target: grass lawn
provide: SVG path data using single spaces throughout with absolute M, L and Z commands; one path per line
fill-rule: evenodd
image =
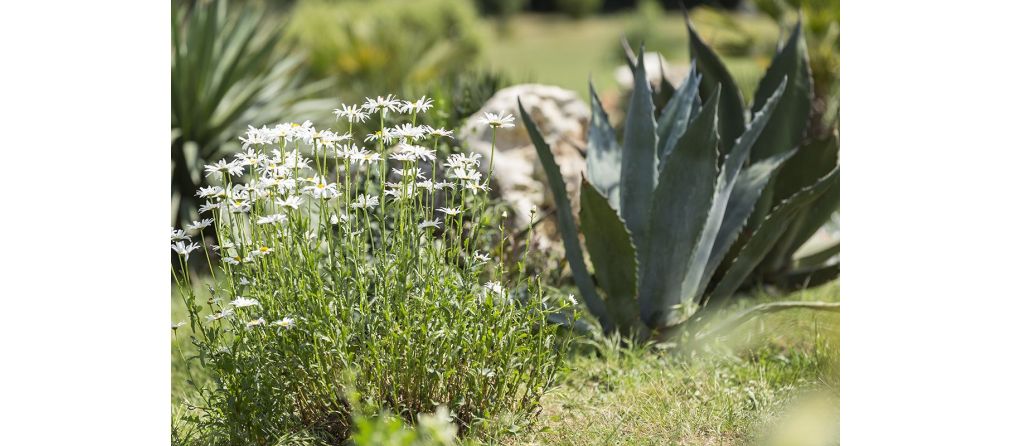
M 617 89 L 614 71 L 620 65 L 619 44 L 621 37 L 635 28 L 640 19 L 633 12 L 590 17 L 580 21 L 575 21 L 559 16 L 526 14 L 517 17 L 504 32 L 494 32 L 494 37 L 490 38 L 486 53 L 487 64 L 508 74 L 518 81 L 531 81 L 562 86 L 588 98 L 588 80 L 591 74 L 599 92 Z M 750 96 L 772 56 L 779 33 L 777 25 L 765 16 L 716 12 L 697 9 L 692 14 L 692 19 L 701 36 L 720 53 L 732 74 L 736 77 L 745 96 Z M 674 65 L 689 65 L 686 29 L 681 15 L 672 13 L 655 19 L 653 40 L 646 41 L 646 51 L 659 51 Z M 753 43 L 743 50 L 740 43 L 741 36 L 753 36 Z M 497 29 L 493 22 L 487 21 L 485 27 L 490 30 Z M 732 47 L 738 48 L 732 57 L 725 50 Z
M 504 432 L 493 442 L 509 445 L 666 445 L 675 444 L 708 445 L 731 444 L 838 444 L 839 346 L 839 314 L 792 310 L 760 317 L 738 328 L 731 335 L 692 354 L 679 356 L 640 348 L 624 349 L 603 343 L 595 354 L 573 354 L 558 387 L 543 397 L 543 410 L 534 426 L 512 434 Z M 840 285 L 836 282 L 779 299 L 792 300 L 839 301 Z M 180 400 L 186 377 L 176 348 L 189 349 L 185 340 L 173 347 L 173 401 Z M 173 302 L 173 320 L 184 320 L 185 311 L 178 302 Z M 760 296 L 743 305 L 775 300 L 768 296 Z M 203 379 L 196 370 L 196 380 Z

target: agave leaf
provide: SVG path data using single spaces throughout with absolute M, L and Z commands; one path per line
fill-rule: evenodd
M 839 277 L 840 273 L 840 262 L 815 268 L 793 271 L 785 275 L 781 281 L 780 286 L 789 290 L 816 287 L 824 284 Z
M 653 94 L 653 102 L 656 106 L 655 112 L 658 114 L 661 109 L 659 104 L 668 104 L 678 90 L 676 88 L 667 77 L 663 67 L 664 65 L 664 60 L 661 54 L 657 53 L 658 63 L 660 74 L 659 84 Z
M 690 55 L 701 75 L 700 96 L 702 101 L 706 101 L 716 93 L 717 87 L 721 85 L 721 97 L 719 105 L 719 134 L 722 142 L 720 149 L 725 153 L 745 129 L 745 115 L 742 95 L 738 87 L 725 66 L 714 52 L 701 40 L 686 14 L 685 15 L 689 36 Z
M 794 261 L 793 265 L 795 269 L 803 270 L 815 268 L 822 266 L 829 260 L 840 253 L 840 243 L 836 243 L 815 253 L 807 255 Z
M 776 251 L 773 258 L 778 266 L 790 263 L 795 252 L 827 222 L 839 207 L 840 201 L 840 185 L 829 189 L 819 198 L 809 205 L 808 209 L 797 218 L 783 237 L 777 248 L 783 251 Z
M 587 181 L 583 179 L 580 192 L 580 225 L 585 238 L 585 243 L 594 267 L 597 282 L 606 294 L 605 304 L 617 327 L 632 327 L 637 323 L 638 315 L 636 302 L 637 292 L 637 273 L 638 265 L 635 247 L 624 223 L 602 194 Z
M 635 83 L 625 123 L 621 173 L 620 196 L 620 214 L 626 222 L 636 246 L 645 246 L 649 209 L 656 184 L 656 124 L 650 86 L 646 77 L 643 56 L 644 52 L 640 52 L 634 72 Z
M 699 107 L 695 107 L 698 96 L 700 80 L 693 63 L 691 69 L 681 88 L 677 90 L 673 97 L 664 108 L 657 123 L 657 156 L 660 161 L 658 166 L 661 171 L 664 158 L 673 148 L 686 129 L 689 121 L 696 115 Z
M 595 186 L 603 194 L 614 209 L 620 209 L 620 184 L 621 148 L 616 139 L 615 132 L 591 82 L 590 84 L 592 116 L 588 133 L 587 154 L 587 174 L 589 182 Z
M 727 157 L 718 176 L 714 198 L 698 243 L 693 249 L 681 293 L 683 298 L 696 302 L 707 285 L 702 281 L 709 264 L 713 263 L 718 264 L 712 257 L 714 246 L 721 228 L 725 222 L 727 207 L 739 174 L 749 156 L 754 143 L 765 129 L 769 117 L 775 110 L 785 88 L 785 80 L 766 104 L 756 115 L 753 122 L 736 142 Z M 735 220 L 730 224 L 737 224 Z
M 752 213 L 757 202 L 771 179 L 783 164 L 797 152 L 793 150 L 757 162 L 744 169 L 739 175 L 730 194 L 725 213 L 711 252 L 706 264 L 704 274 L 699 283 L 699 287 L 707 287 L 718 268 L 730 251 L 747 222 L 754 217 Z
M 840 172 L 837 167 L 813 185 L 802 190 L 779 205 L 769 213 L 766 219 L 762 222 L 753 235 L 742 248 L 739 254 L 712 293 L 710 299 L 717 302 L 725 299 L 734 293 L 754 269 L 765 257 L 786 230 L 790 221 L 807 206 L 821 196 L 829 189 L 839 184 Z
M 594 285 L 586 267 L 578 237 L 578 232 L 564 182 L 559 168 L 549 147 L 543 138 L 539 130 L 522 105 L 521 100 L 517 99 L 521 117 L 532 141 L 548 179 L 549 185 L 557 207 L 558 224 L 561 229 L 567 259 L 577 286 L 588 308 L 599 320 L 605 331 L 609 331 L 613 329 L 612 319 L 602 301 L 597 294 Z
M 718 166 L 718 153 L 717 114 L 719 95 L 718 91 L 707 101 L 697 119 L 691 122 L 675 148 L 669 155 L 660 174 L 652 205 L 649 239 L 645 248 L 646 254 L 640 277 L 640 317 L 648 326 L 656 328 L 674 305 L 683 303 L 682 284 L 690 266 L 691 254 L 703 231 L 715 192 Z
M 626 36 L 621 38 L 621 43 L 624 54 L 625 62 L 629 68 L 633 71 L 635 69 L 637 57 L 634 51 L 627 40 Z
M 787 42 L 775 56 L 769 68 L 761 80 L 755 93 L 752 111 L 760 110 L 785 79 L 789 80 L 779 106 L 771 116 L 767 132 L 764 132 L 755 144 L 754 151 L 754 159 L 763 159 L 799 146 L 804 135 L 810 113 L 813 92 L 811 75 L 801 23 L 798 22 Z
M 839 146 L 837 136 L 833 134 L 824 140 L 810 142 L 800 147 L 796 156 L 785 164 L 782 170 L 773 181 L 775 189 L 774 200 L 779 201 L 814 183 L 837 165 Z M 828 191 L 820 198 L 814 202 L 792 222 L 778 245 L 769 257 L 768 266 L 773 269 L 784 267 L 790 262 L 795 251 L 813 235 L 831 216 L 838 209 L 840 197 L 839 187 Z

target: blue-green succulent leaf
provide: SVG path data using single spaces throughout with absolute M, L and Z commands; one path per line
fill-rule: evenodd
M 710 297 L 710 301 L 720 301 L 729 297 L 739 288 L 754 269 L 768 254 L 787 229 L 793 218 L 827 191 L 839 185 L 840 171 L 837 166 L 828 175 L 820 179 L 813 185 L 800 191 L 774 208 L 761 223 L 753 235 L 743 246 L 739 254 L 729 267 L 727 271 L 713 291 Z
M 703 231 L 715 192 L 718 169 L 718 152 L 717 115 L 719 95 L 718 91 L 707 101 L 697 119 L 691 122 L 675 148 L 669 155 L 660 174 L 652 205 L 648 242 L 642 250 L 646 252 L 640 275 L 640 317 L 650 328 L 658 328 L 672 307 L 683 302 L 681 293 L 683 282 L 689 268 L 691 255 Z
M 643 55 L 640 51 L 634 71 L 634 86 L 625 122 L 623 149 L 621 169 L 620 202 L 620 213 L 632 234 L 636 246 L 645 246 L 649 214 L 653 191 L 656 185 L 656 124 L 651 89 L 645 71 Z
M 774 111 L 785 88 L 785 80 L 763 108 L 757 113 L 753 122 L 737 140 L 726 158 L 718 177 L 713 201 L 701 236 L 692 252 L 688 271 L 685 277 L 681 293 L 684 299 L 689 299 L 693 302 L 697 302 L 706 285 L 704 281 L 707 266 L 710 262 L 717 237 L 724 223 L 729 201 L 739 174 L 749 156 L 754 143 L 765 129 L 769 117 Z
M 557 207 L 557 214 L 558 224 L 561 230 L 563 242 L 567 259 L 577 286 L 587 307 L 593 315 L 597 317 L 605 330 L 610 331 L 613 327 L 612 320 L 596 290 L 586 266 L 579 241 L 578 232 L 562 175 L 551 151 L 535 124 L 519 100 L 520 115 L 532 141 L 548 179 L 549 185 Z
M 662 169 L 662 161 L 673 148 L 686 129 L 689 122 L 696 114 L 700 105 L 696 108 L 700 79 L 692 63 L 692 68 L 684 82 L 664 108 L 657 123 L 657 148 L 660 170 Z
M 598 285 L 603 289 L 606 295 L 605 304 L 617 327 L 632 327 L 638 323 L 637 288 L 637 274 L 638 264 L 634 245 L 625 224 L 603 195 L 591 184 L 583 178 L 580 191 L 580 226 L 585 238 L 585 244 L 593 265 Z
M 588 133 L 587 154 L 587 176 L 589 181 L 603 194 L 614 209 L 620 209 L 621 146 L 617 142 L 615 132 L 591 82 L 590 83 L 591 104 L 592 114 Z
M 720 148 L 724 153 L 728 151 L 733 142 L 744 132 L 746 120 L 743 97 L 737 85 L 725 66 L 712 49 L 703 42 L 693 27 L 689 19 L 685 14 L 689 37 L 689 44 L 691 57 L 701 75 L 700 96 L 702 101 L 706 101 L 715 94 L 717 87 L 721 85 L 719 112 L 719 133 L 722 144 Z

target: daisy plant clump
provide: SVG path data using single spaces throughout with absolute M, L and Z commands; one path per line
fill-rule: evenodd
M 199 190 L 201 219 L 182 231 L 173 228 L 172 251 L 179 258 L 171 273 L 189 314 L 185 324 L 172 326 L 176 336 L 189 336 L 198 353 L 185 363 L 211 377 L 207 385 L 196 384 L 180 411 L 190 437 L 200 444 L 273 444 L 286 435 L 308 435 L 330 443 L 344 441 L 353 431 L 348 394 L 412 421 L 443 406 L 463 431 L 503 414 L 528 420 L 537 410 L 540 396 L 553 384 L 568 340 L 547 317 L 571 303 L 547 297 L 538 279 L 527 274 L 522 257 L 516 276 L 505 276 L 506 266 L 477 245 L 486 227 L 488 180 L 480 174 L 478 154 L 454 154 L 438 161 L 435 149 L 453 132 L 416 124 L 418 115 L 426 111 L 431 101 L 406 102 L 387 95 L 335 110 L 340 130 L 317 130 L 310 121 L 248 129 L 239 155 L 205 167 L 212 184 Z M 210 278 L 194 277 L 189 268 L 190 257 L 198 255 L 213 265 Z M 490 124 L 497 131 L 510 127 L 512 117 L 498 116 Z M 369 136 L 360 142 L 352 139 L 355 126 L 365 126 Z M 203 234 L 212 225 L 216 239 Z

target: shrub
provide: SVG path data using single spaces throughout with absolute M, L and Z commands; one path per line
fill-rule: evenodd
M 308 52 L 314 76 L 336 78 L 342 91 L 358 97 L 370 91 L 400 91 L 413 85 L 423 84 L 464 70 L 480 55 L 482 48 L 475 10 L 469 2 L 450 0 L 349 0 L 345 1 L 307 0 L 301 2 L 294 8 L 288 34 L 298 47 Z
M 599 11 L 602 4 L 602 0 L 556 0 L 558 9 L 563 13 L 574 19 L 583 19 Z
M 173 246 L 181 266 L 172 273 L 190 314 L 185 327 L 199 353 L 195 358 L 212 378 L 212 384 L 200 389 L 185 421 L 198 428 L 194 444 L 269 444 L 284 435 L 308 435 L 331 442 L 344 440 L 352 430 L 350 394 L 412 421 L 442 405 L 453 412 L 461 427 L 505 413 L 531 417 L 543 392 L 553 383 L 567 341 L 547 319 L 564 301 L 551 304 L 537 279 L 521 273 L 511 281 L 504 276 L 505 266 L 474 246 L 490 220 L 487 208 L 487 182 L 478 171 L 479 155 L 453 154 L 447 161 L 448 175 L 433 179 L 436 146 L 452 132 L 410 124 L 432 104 L 425 99 L 412 103 L 380 97 L 361 106 L 343 107 L 336 114 L 348 122 L 348 133 L 316 130 L 310 122 L 249 129 L 244 141 L 246 150 L 233 159 L 206 166 L 207 174 L 220 182 L 200 190 L 208 217 L 183 230 L 173 230 Z M 211 300 L 197 301 L 189 268 L 189 257 L 202 254 L 209 260 L 212 250 L 221 260 L 220 269 L 212 270 Z M 377 125 L 361 147 L 350 140 L 351 128 L 370 125 Z M 206 226 L 215 226 L 218 245 L 199 253 Z M 446 191 L 450 203 L 435 209 L 433 191 Z M 489 116 L 494 128 L 511 126 L 512 117 Z

